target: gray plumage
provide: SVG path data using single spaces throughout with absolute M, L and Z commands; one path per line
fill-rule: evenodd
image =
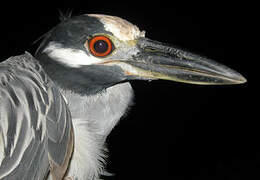
M 70 135 L 72 129 L 70 112 L 72 114 L 75 133 L 75 145 L 73 160 L 70 165 L 69 172 L 77 169 L 82 171 L 86 179 L 97 179 L 103 170 L 104 158 L 104 144 L 107 136 L 126 111 L 132 101 L 133 93 L 130 83 L 124 83 L 113 86 L 95 95 L 87 96 L 78 95 L 70 91 L 65 91 L 57 88 L 44 71 L 39 63 L 28 52 L 23 55 L 12 57 L 2 63 L 0 67 L 1 88 L 0 105 L 0 126 L 1 130 L 0 143 L 0 179 L 9 179 L 40 180 L 45 178 L 52 179 L 48 174 L 51 160 L 61 166 L 66 157 Z M 81 155 L 83 152 L 87 156 L 77 156 L 76 154 Z M 65 101 L 68 102 L 67 106 Z
M 45 73 L 39 64 L 28 52 L 23 55 L 9 58 L 0 65 L 0 149 L 0 179 L 21 179 L 25 180 L 34 179 L 43 179 L 49 172 L 49 162 L 52 161 L 61 167 L 67 155 L 69 141 L 71 137 L 70 133 L 72 129 L 70 113 L 67 108 L 64 99 L 55 86 Z

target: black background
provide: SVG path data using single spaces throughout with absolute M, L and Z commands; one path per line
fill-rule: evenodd
M 112 132 L 108 139 L 108 147 L 110 151 L 108 161 L 108 170 L 116 174 L 112 179 L 121 180 L 166 179 L 217 180 L 260 179 L 260 151 L 257 147 L 259 143 L 259 128 L 258 121 L 259 97 L 257 92 L 258 72 L 258 62 L 257 51 L 253 51 L 252 46 L 258 46 L 254 33 L 257 22 L 252 8 L 243 3 L 201 3 L 154 1 L 144 2 L 128 1 L 84 2 L 74 1 L 61 4 L 67 6 L 77 6 L 81 8 L 54 8 L 46 2 L 49 7 L 44 8 L 39 6 L 44 2 L 33 1 L 35 6 L 26 8 L 18 6 L 14 8 L 15 3 L 11 6 L 1 7 L 0 59 L 3 60 L 11 56 L 18 55 L 26 51 L 33 53 L 38 44 L 32 46 L 32 42 L 49 30 L 59 22 L 58 15 L 58 10 L 66 11 L 72 9 L 74 15 L 89 13 L 99 13 L 119 16 L 137 25 L 142 30 L 146 30 L 146 36 L 152 39 L 172 44 L 214 59 L 238 71 L 248 79 L 247 84 L 230 86 L 200 86 L 164 81 L 155 81 L 149 82 L 137 81 L 132 83 L 135 93 L 135 103 L 127 115 Z

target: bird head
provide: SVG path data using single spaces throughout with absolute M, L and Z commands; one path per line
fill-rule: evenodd
M 140 31 L 138 27 L 125 20 L 118 17 L 105 15 L 89 14 L 68 18 L 63 21 L 46 34 L 44 39 L 37 52 L 36 57 L 40 62 L 50 77 L 62 88 L 69 89 L 82 94 L 91 94 L 96 93 L 116 84 L 132 80 L 148 80 L 161 79 L 195 84 L 210 85 L 237 84 L 246 82 L 245 78 L 237 72 L 227 67 L 207 58 L 146 38 L 144 31 Z

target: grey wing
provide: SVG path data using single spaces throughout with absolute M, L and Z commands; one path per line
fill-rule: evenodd
M 40 66 L 36 63 L 31 55 L 27 53 L 21 56 L 14 57 L 9 59 L 0 65 L 0 179 L 15 180 L 15 179 L 28 180 L 40 180 L 45 179 L 49 171 L 51 165 L 51 173 L 55 179 L 65 174 L 61 175 L 68 164 L 68 158 L 71 154 L 73 141 L 72 127 L 70 113 L 62 96 L 58 90 L 48 78 Z M 17 66 L 12 65 L 17 63 Z

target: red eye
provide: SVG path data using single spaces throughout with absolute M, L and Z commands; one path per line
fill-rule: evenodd
M 93 37 L 93 38 L 89 40 L 88 45 L 89 43 L 89 48 L 91 52 L 94 56 L 100 57 L 104 57 L 108 55 L 112 52 L 113 49 L 111 40 L 108 38 L 104 36 L 97 36 Z

